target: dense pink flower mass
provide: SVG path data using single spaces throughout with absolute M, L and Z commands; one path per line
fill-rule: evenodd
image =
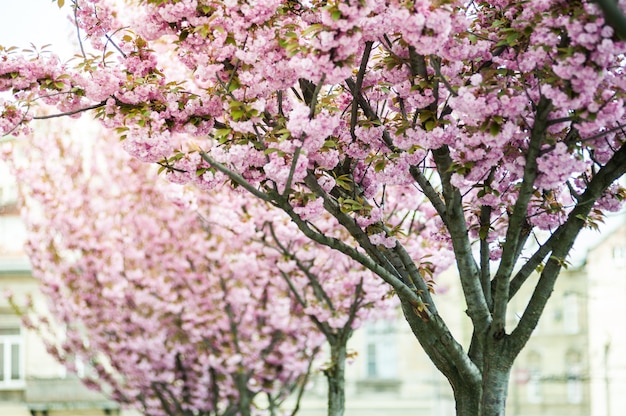
M 207 193 L 160 181 L 153 169 L 131 158 L 106 138 L 78 143 L 62 136 L 68 132 L 40 133 L 29 139 L 29 146 L 13 150 L 21 155 L 13 163 L 24 196 L 23 214 L 29 230 L 28 249 L 34 273 L 41 280 L 44 293 L 48 296 L 54 321 L 66 329 L 65 340 L 49 339 L 49 350 L 72 369 L 76 360 L 91 364 L 96 372 L 88 382 L 109 392 L 114 399 L 152 414 L 177 415 L 180 409 L 197 414 L 250 414 L 256 396 L 266 395 L 256 413 L 265 413 L 268 406 L 276 411 L 285 397 L 297 388 L 301 388 L 324 338 L 320 326 L 332 333 L 345 329 L 350 333 L 373 311 L 380 317 L 385 308 L 388 289 L 363 268 L 338 253 L 308 244 L 283 213 L 227 188 L 219 193 Z M 37 326 L 45 332 L 48 321 L 45 317 Z
M 319 182 L 332 178 L 350 165 L 359 175 L 349 179 L 364 189 L 368 206 L 381 205 L 381 185 L 410 185 L 415 179 L 410 168 L 431 169 L 430 151 L 445 146 L 449 151 L 453 185 L 466 192 L 482 191 L 481 201 L 489 201 L 493 221 L 500 219 L 519 188 L 537 105 L 543 96 L 550 139 L 542 143 L 535 186 L 538 192 L 554 194 L 564 211 L 547 213 L 543 201 L 531 205 L 530 217 L 547 215 L 556 222 L 573 204 L 572 192 L 582 191 L 571 178 L 593 171 L 595 157 L 604 158 L 621 145 L 621 137 L 614 134 L 624 114 L 622 53 L 625 43 L 616 40 L 594 4 L 559 1 L 503 2 L 412 2 L 375 0 L 338 2 L 246 1 L 150 1 L 124 7 L 104 0 L 76 2 L 76 22 L 96 50 L 106 52 L 105 59 L 88 56 L 76 66 L 61 63 L 52 55 L 24 56 L 5 48 L 0 61 L 0 89 L 13 93 L 2 102 L 2 132 L 18 133 L 43 102 L 57 107 L 58 111 L 73 112 L 94 106 L 101 121 L 121 134 L 125 150 L 144 162 L 166 161 L 172 180 L 212 188 L 227 178 L 191 149 L 200 148 L 214 160 L 236 171 L 251 184 L 283 193 L 288 182 L 291 203 L 300 206 L 316 203 L 309 186 L 302 186 L 308 171 Z M 371 210 L 354 210 L 353 217 L 368 216 Z M 549 228 L 549 222 L 538 221 L 536 225 Z
M 104 126 L 116 132 L 128 153 L 142 161 L 160 164 L 170 181 L 207 191 L 229 184 L 283 210 L 306 237 L 349 256 L 393 286 L 415 335 L 461 397 L 479 397 L 485 415 L 505 401 L 488 395 L 507 390 L 498 386 L 535 326 L 559 272 L 581 227 L 596 225 L 606 211 L 621 208 L 626 191 L 616 183 L 626 170 L 624 131 L 626 79 L 624 72 L 626 44 L 615 32 L 613 20 L 594 1 L 542 0 L 517 1 L 397 0 L 204 0 L 119 2 L 102 0 L 75 0 L 76 25 L 96 53 L 66 64 L 47 54 L 24 55 L 9 49 L 0 49 L 1 131 L 7 135 L 29 130 L 29 121 L 53 113 L 73 116 L 91 110 Z M 441 339 L 452 338 L 430 295 L 433 276 L 455 260 L 474 332 L 470 357 L 454 343 L 447 349 L 438 348 Z M 541 281 L 510 342 L 504 343 L 507 303 L 533 270 L 542 270 Z M 534 253 L 522 256 L 527 240 L 540 242 Z M 483 363 L 487 349 L 506 363 Z M 471 415 L 478 414 L 478 402 L 459 404 Z M 625 3 L 618 1 L 614 14 L 624 13 Z M 504 355 L 505 344 L 515 350 Z M 500 261 L 492 274 L 492 261 Z

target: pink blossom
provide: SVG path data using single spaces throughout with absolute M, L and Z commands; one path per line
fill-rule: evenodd
M 370 242 L 375 245 L 382 245 L 387 248 L 393 248 L 396 244 L 397 240 L 395 238 L 391 237 L 387 237 L 384 232 L 379 233 L 375 234 L 369 236 Z

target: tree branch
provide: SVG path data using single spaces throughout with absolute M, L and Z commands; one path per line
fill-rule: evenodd
M 297 162 L 299 158 L 302 146 L 302 144 L 295 149 L 290 168 L 286 182 L 285 187 L 283 194 L 287 195 L 290 193 L 293 177 L 295 173 Z M 309 117 L 310 120 L 314 118 L 317 102 L 317 98 L 320 92 L 324 82 L 326 74 L 323 74 L 319 82 L 314 89 L 310 98 L 310 102 L 308 103 L 310 108 Z M 306 138 L 306 136 L 304 133 L 301 138 L 303 142 Z
M 450 228 L 447 219 L 447 212 L 446 205 L 428 179 L 416 166 L 412 166 L 409 171 L 413 178 L 418 184 L 420 188 L 425 195 L 432 204 L 435 209 L 447 228 Z
M 600 7 L 603 13 L 606 23 L 612 27 L 620 40 L 626 39 L 626 17 L 620 8 L 619 8 L 617 0 L 594 0 Z
M 415 165 L 410 168 L 410 173 L 419 185 L 445 223 L 447 217 L 444 203 L 439 196 L 434 188 L 423 174 Z M 346 83 L 349 88 L 354 99 L 359 105 L 368 119 L 374 121 L 381 121 L 376 113 L 371 107 L 368 101 L 363 97 L 362 93 L 358 90 L 357 85 L 353 80 L 347 78 Z M 385 128 L 382 133 L 384 142 L 391 151 L 398 152 L 402 151 L 395 147 L 388 131 Z M 415 58 L 416 64 L 419 68 L 421 60 L 423 60 L 423 55 L 420 59 L 418 54 Z
M 408 273 L 400 260 L 405 253 L 398 242 L 392 252 L 399 254 L 400 266 L 396 266 L 395 260 L 371 245 L 369 238 L 356 224 L 352 218 L 341 212 L 335 201 L 330 198 L 321 188 L 310 171 L 305 180 L 308 187 L 315 193 L 323 198 L 326 210 L 334 216 L 350 233 L 367 253 L 375 257 L 370 257 L 349 246 L 333 238 L 315 232 L 294 212 L 290 205 L 283 202 L 278 206 L 284 210 L 307 236 L 313 240 L 343 252 L 376 274 L 392 286 L 403 304 L 405 316 L 417 338 L 438 367 L 447 369 L 446 375 L 451 376 L 456 373 L 475 382 L 480 373 L 464 351 L 462 346 L 455 340 L 442 318 L 438 314 L 433 303 L 426 305 L 422 296 L 426 296 L 432 302 L 426 287 L 422 294 L 412 290 L 403 280 Z M 415 308 L 421 304 L 424 313 L 416 313 Z M 414 263 L 410 259 L 404 263 L 409 264 Z M 405 305 L 410 305 L 410 312 Z M 421 277 L 417 281 L 422 284 Z
M 480 385 L 481 376 L 480 371 L 464 351 L 462 346 L 454 339 L 450 332 L 433 330 L 445 325 L 439 315 L 434 315 L 430 321 L 426 322 L 418 318 L 416 314 L 412 312 L 412 305 L 403 301 L 402 304 L 403 313 L 416 338 L 427 354 L 435 365 L 448 379 L 468 385 Z
M 74 115 L 79 113 L 84 112 L 95 109 L 100 108 L 106 105 L 106 101 L 102 101 L 102 102 L 86 107 L 66 112 L 48 115 L 36 116 L 31 117 L 34 120 L 42 120 Z
M 283 271 L 279 269 L 280 274 L 286 282 L 292 294 L 295 296 L 298 303 L 305 308 L 309 305 L 304 298 L 300 294 L 288 274 Z M 335 335 L 333 332 L 331 327 L 325 322 L 320 321 L 315 315 L 311 314 L 306 314 L 313 322 L 318 329 L 330 340 Z
M 272 224 L 268 223 L 270 233 L 281 253 L 294 261 L 298 267 L 305 275 L 313 288 L 313 292 L 317 300 L 325 303 L 331 311 L 335 311 L 335 308 L 331 300 L 319 282 L 318 277 L 310 272 L 310 267 L 306 267 L 300 260 L 295 253 L 289 250 L 281 243 L 276 235 Z M 291 282 L 290 288 L 293 284 Z M 300 303 L 304 306 L 307 305 Z
M 480 241 L 480 276 L 481 284 L 486 303 L 491 310 L 493 303 L 491 293 L 490 257 L 490 252 L 489 243 L 487 239 L 489 231 L 492 208 L 489 206 L 482 205 L 480 211 L 480 229 L 479 233 Z
M 336 200 L 326 193 L 319 184 L 313 173 L 309 171 L 305 178 L 305 182 L 308 188 L 314 192 L 315 194 L 323 199 L 325 209 L 333 216 L 334 216 L 356 241 L 377 264 L 381 265 L 398 279 L 406 286 L 404 280 L 405 276 L 402 272 L 382 251 L 377 248 L 370 242 L 368 234 L 358 225 L 354 219 L 342 211 Z
M 409 46 L 408 50 L 409 52 L 409 65 L 412 77 L 419 76 L 425 80 L 428 79 L 428 74 L 424 55 L 418 54 L 414 46 Z
M 301 151 L 302 145 L 301 145 L 296 148 L 294 152 L 292 161 L 288 175 L 283 193 L 284 197 L 290 194 L 294 174 L 296 169 L 298 159 Z
M 530 135 L 530 139 L 527 152 L 523 178 L 508 226 L 500 264 L 494 278 L 495 286 L 493 313 L 494 325 L 494 337 L 502 337 L 505 333 L 506 312 L 509 299 L 510 276 L 521 251 L 520 238 L 526 219 L 528 205 L 534 190 L 534 183 L 538 173 L 537 161 L 542 145 L 545 141 L 548 118 L 553 105 L 550 100 L 542 96 L 537 105 L 535 119 Z
M 569 215 L 567 221 L 557 229 L 550 244 L 552 248 L 552 254 L 542 272 L 528 304 L 517 326 L 510 336 L 511 344 L 511 358 L 515 357 L 527 342 L 535 328 L 549 298 L 563 263 L 571 249 L 580 231 L 585 225 L 585 219 L 591 211 L 595 203 L 612 183 L 626 173 L 626 144 L 622 146 L 593 178 L 581 198 Z
M 437 314 L 438 312 L 430 293 L 430 291 L 419 272 L 415 263 L 402 244 L 397 244 L 392 250 L 396 253 L 407 271 L 412 283 L 414 284 L 427 305 L 433 314 Z
M 468 313 L 478 334 L 486 331 L 491 323 L 491 316 L 481 284 L 478 266 L 472 254 L 465 217 L 463 210 L 461 194 L 458 189 L 451 184 L 452 168 L 452 162 L 448 148 L 445 146 L 432 151 L 442 184 L 442 190 L 446 208 L 446 219 L 445 224 L 450 235 L 465 299 L 468 307 Z
M 198 147 L 196 149 L 199 153 L 202 159 L 208 163 L 217 170 L 221 172 L 230 178 L 234 182 L 238 185 L 241 186 L 256 197 L 262 200 L 267 202 L 271 202 L 271 199 L 268 195 L 252 186 L 245 178 L 239 174 L 233 171 L 224 165 L 216 161 L 208 155 L 208 154 Z
M 360 252 L 356 249 L 333 237 L 328 236 L 313 230 L 306 221 L 301 218 L 298 214 L 294 212 L 293 208 L 286 199 L 277 194 L 272 203 L 276 206 L 286 212 L 292 220 L 305 236 L 318 243 L 336 250 L 348 256 L 376 274 L 393 287 L 400 298 L 409 301 L 418 302 L 419 298 L 402 280 L 366 255 Z
M 352 326 L 361 305 L 363 290 L 363 279 L 362 276 L 355 289 L 354 294 L 354 298 L 350 306 L 347 320 L 340 332 L 340 336 L 343 341 L 347 342 L 353 331 Z
M 239 337 L 238 326 L 233 313 L 231 303 L 228 301 L 226 301 L 225 308 L 226 315 L 228 319 L 230 329 L 230 333 L 232 336 L 234 346 L 237 353 L 240 353 Z M 229 296 L 229 292 L 225 282 L 224 278 L 220 275 L 219 277 L 220 285 L 222 291 L 225 299 Z
M 358 95 L 362 95 L 362 85 L 370 55 L 373 43 L 372 41 L 365 42 L 365 47 L 358 72 L 356 78 L 354 89 L 354 93 Z M 351 112 L 350 131 L 353 138 L 355 137 L 355 130 L 358 119 L 358 111 L 359 105 L 356 99 L 353 98 Z
M 307 370 L 302 381 L 299 385 L 299 389 L 298 393 L 296 397 L 296 402 L 292 412 L 290 416 L 296 416 L 300 408 L 300 403 L 309 380 L 314 360 L 318 352 L 319 352 L 319 348 L 316 348 L 312 355 L 308 363 Z

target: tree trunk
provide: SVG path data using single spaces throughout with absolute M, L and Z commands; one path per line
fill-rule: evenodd
M 483 372 L 483 377 L 482 386 L 474 386 L 460 379 L 457 381 L 451 381 L 456 408 L 456 416 L 504 416 L 510 371 L 510 366 L 501 365 L 488 368 Z M 497 358 L 492 361 L 498 361 Z
M 479 415 L 481 394 L 480 387 L 473 386 L 466 383 L 461 382 L 456 385 L 452 385 L 456 409 L 456 416 L 474 416 Z
M 485 377 L 483 390 L 481 416 L 505 416 L 505 410 L 510 369 L 505 370 L 489 371 Z
M 511 368 L 512 363 L 507 362 L 503 357 L 505 352 L 496 349 L 487 357 L 485 357 L 485 362 L 483 372 L 483 382 L 481 406 L 481 416 L 505 416 L 506 399 L 508 392 L 508 385 Z
M 338 340 L 339 341 L 331 344 L 331 360 L 330 367 L 324 371 L 326 377 L 328 382 L 328 416 L 343 416 L 345 409 L 345 367 L 347 347 L 345 342 Z
M 247 387 L 248 378 L 242 374 L 236 374 L 234 377 L 237 388 L 239 394 L 239 398 L 237 406 L 239 411 L 238 415 L 243 416 L 250 416 L 252 407 L 252 398 L 250 392 Z

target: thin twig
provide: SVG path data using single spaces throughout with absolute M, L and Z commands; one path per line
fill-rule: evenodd
M 42 120 L 74 115 L 83 112 L 95 109 L 102 107 L 106 105 L 106 101 L 102 101 L 102 102 L 86 107 L 66 112 L 54 114 L 49 115 L 37 116 L 32 117 L 33 120 Z
M 217 170 L 223 173 L 227 176 L 234 182 L 248 191 L 258 198 L 267 202 L 272 202 L 272 198 L 265 193 L 254 187 L 248 182 L 243 177 L 243 176 L 233 171 L 224 165 L 216 161 L 212 158 L 205 152 L 198 148 L 199 153 L 202 159 Z
M 78 22 L 77 11 L 79 7 L 78 5 L 78 1 L 74 1 L 74 22 L 75 24 L 77 37 L 82 56 L 86 59 L 86 54 L 82 42 L 80 28 Z

